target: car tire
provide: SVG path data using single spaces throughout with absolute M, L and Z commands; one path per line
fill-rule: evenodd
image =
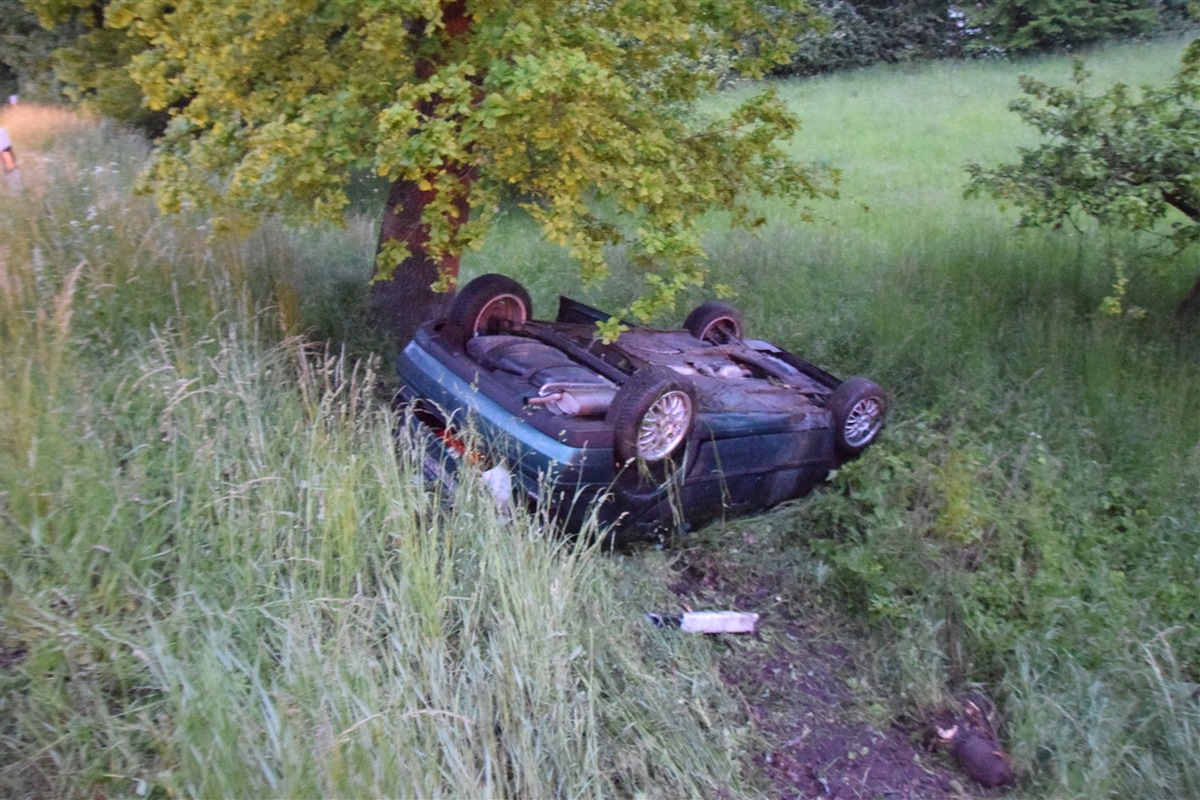
M 887 396 L 877 384 L 863 377 L 852 377 L 841 383 L 830 396 L 827 402 L 827 408 L 833 415 L 836 447 L 841 454 L 852 457 L 859 454 L 874 441 L 883 427 L 888 407 Z
M 463 286 L 456 295 L 449 312 L 449 321 L 461 330 L 466 339 L 519 327 L 531 318 L 532 305 L 528 292 L 515 280 L 501 274 L 485 274 L 474 279 Z
M 743 323 L 741 313 L 731 305 L 720 301 L 709 301 L 699 306 L 690 313 L 684 323 L 684 328 L 696 338 L 716 345 L 729 344 L 741 339 L 743 334 Z
M 696 399 L 693 387 L 670 368 L 651 366 L 637 371 L 617 391 L 608 410 L 607 419 L 613 430 L 613 453 L 618 472 L 634 468 L 641 477 L 661 482 L 673 467 L 678 467 L 679 456 L 685 451 L 695 420 Z

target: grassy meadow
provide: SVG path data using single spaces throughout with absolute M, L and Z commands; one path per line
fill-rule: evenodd
M 784 563 L 795 572 L 774 602 L 818 614 L 826 635 L 870 644 L 856 687 L 891 716 L 913 720 L 969 685 L 996 697 L 1025 797 L 1200 798 L 1200 332 L 1175 329 L 1171 314 L 1196 276 L 1197 253 L 1167 255 L 1145 239 L 1100 230 L 1016 232 L 1012 211 L 962 196 L 965 162 L 1009 159 L 1032 136 L 1007 109 L 1022 71 L 1065 81 L 1068 58 L 878 68 L 777 86 L 805 120 L 795 152 L 842 170 L 841 199 L 813 205 L 813 224 L 789 207 L 766 207 L 773 222 L 755 235 L 711 227 L 712 279 L 735 287 L 750 329 L 842 374 L 869 374 L 894 395 L 893 419 L 881 442 L 819 493 L 759 517 L 710 526 L 671 548 L 613 554 L 553 536 L 532 514 L 504 520 L 471 479 L 450 499 L 421 483 L 411 446 L 394 438 L 386 352 L 359 323 L 380 201 L 368 184 L 344 229 L 295 229 L 267 220 L 245 240 L 214 236 L 201 217 L 163 219 L 131 189 L 147 145 L 107 123 L 57 109 L 4 109 L 21 167 L 21 186 L 0 186 L 0 796 L 745 797 L 767 791 L 750 758 L 757 741 L 743 702 L 718 673 L 733 645 L 650 629 L 642 614 L 676 607 L 668 585 L 680 547 L 745 573 Z M 466 259 L 463 277 L 498 270 L 524 281 L 543 313 L 574 283 L 567 260 L 515 213 L 502 217 L 484 250 Z M 1175 70 L 1183 39 L 1111 47 L 1089 54 L 1097 85 L 1159 81 Z M 571 292 L 598 305 L 627 303 L 634 282 L 617 252 L 611 282 Z M 1121 314 L 1100 311 L 1122 285 Z

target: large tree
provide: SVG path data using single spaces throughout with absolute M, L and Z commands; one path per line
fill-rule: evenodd
M 1024 76 L 1021 86 L 1027 97 L 1013 103 L 1013 109 L 1048 139 L 1039 146 L 1021 149 L 1018 161 L 990 169 L 971 163 L 968 193 L 988 192 L 1021 208 L 1021 225 L 1062 227 L 1082 213 L 1106 224 L 1167 235 L 1178 249 L 1200 245 L 1200 42 L 1198 38 L 1186 49 L 1179 72 L 1162 87 L 1143 87 L 1140 94 L 1121 83 L 1095 95 L 1085 88 L 1088 75 L 1082 64 L 1077 62 L 1071 87 L 1055 87 Z M 1200 275 L 1178 311 L 1181 321 L 1193 321 L 1200 313 Z
M 703 66 L 712 54 L 731 55 L 734 69 L 754 76 L 783 60 L 796 28 L 807 23 L 800 0 L 768 3 L 751 0 L 249 0 L 245 2 L 130 0 L 26 0 L 48 20 L 65 9 L 100 8 L 105 28 L 125 30 L 139 46 L 130 67 L 151 109 L 170 110 L 171 118 L 147 178 L 168 211 L 193 206 L 338 218 L 347 202 L 346 183 L 354 173 L 371 169 L 391 182 L 380 233 L 373 298 L 377 313 L 401 339 L 447 302 L 429 286 L 452 287 L 462 251 L 481 242 L 490 218 L 501 202 L 514 197 L 539 222 L 546 237 L 567 247 L 587 280 L 605 275 L 604 249 L 621 245 L 647 273 L 647 292 L 632 313 L 650 314 L 671 303 L 679 288 L 704 279 L 697 222 L 711 208 L 729 211 L 735 223 L 754 224 L 754 195 L 808 196 L 829 190 L 828 172 L 796 163 L 780 145 L 799 124 L 770 93 L 753 96 L 726 116 L 708 118 L 695 105 L 720 77 Z

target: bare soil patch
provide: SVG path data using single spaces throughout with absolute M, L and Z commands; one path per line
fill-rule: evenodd
M 679 551 L 673 566 L 677 577 L 669 584 L 683 608 L 750 611 L 761 615 L 755 635 L 724 635 L 729 647 L 722 658 L 723 679 L 740 692 L 757 739 L 754 761 L 771 796 L 782 798 L 835 798 L 839 800 L 927 800 L 998 797 L 1003 791 L 983 789 L 960 772 L 946 754 L 929 749 L 927 727 L 896 720 L 870 689 L 861 690 L 861 655 L 869 643 L 846 638 L 824 612 L 803 602 L 803 590 L 797 591 L 795 574 L 782 559 L 777 566 L 765 566 L 769 558 L 725 559 L 702 546 Z M 752 535 L 743 534 L 753 546 Z

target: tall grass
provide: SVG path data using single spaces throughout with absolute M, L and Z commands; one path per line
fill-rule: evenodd
M 22 160 L 23 188 L 3 188 L 0 527 L 0 796 L 152 796 L 691 797 L 750 792 L 740 711 L 722 687 L 707 643 L 647 629 L 641 615 L 663 590 L 643 583 L 633 597 L 615 595 L 622 562 L 599 557 L 587 540 L 552 539 L 529 514 L 505 519 L 468 476 L 452 504 L 422 481 L 413 449 L 378 396 L 378 363 L 294 334 L 333 320 L 339 283 L 369 263 L 344 254 L 369 251 L 360 221 L 341 232 L 284 230 L 273 223 L 245 242 L 214 237 L 200 219 L 164 220 L 129 188 L 146 155 L 144 144 L 100 121 L 26 107 L 4 115 Z M 335 262 L 332 276 L 313 277 L 325 257 Z

